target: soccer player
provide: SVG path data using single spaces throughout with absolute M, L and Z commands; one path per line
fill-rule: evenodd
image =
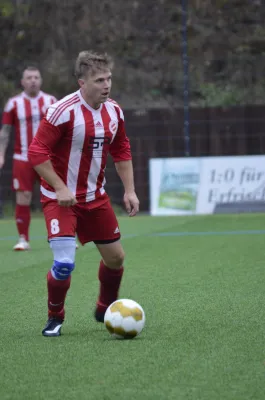
M 98 322 L 103 322 L 106 309 L 117 297 L 123 273 L 124 251 L 121 244 L 119 225 L 104 188 L 105 181 L 104 177 L 108 152 L 112 157 L 124 187 L 124 203 L 129 216 L 135 216 L 139 210 L 139 201 L 135 192 L 131 154 L 129 140 L 125 132 L 123 112 L 117 103 L 109 98 L 112 80 L 112 61 L 108 55 L 84 51 L 77 56 L 75 72 L 80 89 L 50 106 L 29 149 L 30 161 L 42 179 L 41 188 L 43 208 L 50 246 L 53 253 L 53 264 L 47 275 L 48 297 L 48 321 L 42 332 L 43 336 L 60 336 L 65 314 L 64 304 L 71 280 L 71 274 L 75 267 L 75 235 L 77 235 L 82 245 L 93 240 L 101 256 L 98 276 L 100 284 L 99 295 L 96 303 L 95 317 Z
M 2 128 L 0 134 L 0 170 L 3 166 L 5 161 L 5 155 L 11 131 L 15 128 L 15 142 L 13 158 L 13 188 L 16 192 L 16 202 L 15 217 L 19 238 L 18 243 L 12 248 L 16 251 L 30 250 L 29 237 L 30 215 L 30 206 L 32 198 L 32 192 L 36 179 L 39 179 L 38 175 L 31 165 L 28 160 L 28 148 L 33 138 L 37 131 L 40 122 L 49 106 L 56 101 L 55 97 L 45 93 L 40 90 L 42 82 L 40 71 L 36 67 L 28 66 L 23 72 L 21 83 L 24 91 L 16 96 L 9 99 L 4 109 L 2 120 Z

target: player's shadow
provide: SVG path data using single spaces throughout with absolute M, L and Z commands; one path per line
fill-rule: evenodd
M 105 342 L 126 342 L 126 343 L 130 342 L 134 343 L 140 341 L 146 340 L 147 339 L 143 336 L 140 336 L 136 338 L 131 339 L 127 338 L 129 339 L 117 339 L 110 336 L 109 338 L 107 337 L 103 338 L 102 340 Z
M 91 326 L 85 326 L 80 329 L 80 326 L 68 326 L 66 323 L 63 327 L 61 336 L 52 338 L 44 338 L 41 333 L 40 329 L 31 326 L 31 330 L 24 333 L 23 331 L 18 333 L 18 332 L 10 331 L 10 335 L 14 339 L 23 340 L 27 341 L 29 337 L 34 340 L 34 338 L 38 341 L 41 337 L 44 340 L 60 341 L 66 339 L 64 340 L 74 341 L 78 338 L 80 341 L 89 342 L 129 342 L 135 342 L 144 340 L 148 340 L 148 336 L 144 335 L 141 335 L 133 339 L 117 339 L 111 336 L 108 332 L 103 325 Z
M 100 327 L 96 328 L 97 327 L 89 329 L 80 331 L 81 330 L 76 330 L 72 328 L 68 332 L 65 328 L 64 330 L 61 337 L 69 338 L 73 338 L 74 339 L 79 338 L 79 340 L 84 340 L 87 342 L 93 342 L 97 341 L 102 342 L 133 342 L 142 341 L 147 339 L 145 335 L 143 336 L 139 336 L 133 339 L 117 339 L 113 337 L 104 329 L 101 329 L 104 327 Z
M 108 333 L 103 330 L 99 329 L 92 329 L 85 331 L 79 332 L 81 331 L 75 330 L 68 331 L 65 329 L 59 337 L 46 338 L 42 336 L 41 332 L 33 331 L 30 336 L 33 343 L 43 341 L 49 340 L 49 341 L 61 343 L 65 340 L 68 344 L 72 342 L 75 343 L 77 338 L 80 342 L 88 343 L 89 342 L 113 342 L 111 343 L 117 342 L 119 343 L 124 342 L 128 343 L 129 342 L 135 343 L 135 342 L 148 340 L 148 337 L 144 336 L 140 336 L 133 339 L 117 339 L 112 337 Z M 15 334 L 11 335 L 13 339 L 18 340 L 27 341 L 28 337 L 28 333 L 24 335 L 20 333 L 21 334 Z

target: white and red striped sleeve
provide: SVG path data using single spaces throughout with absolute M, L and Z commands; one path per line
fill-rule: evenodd
M 9 99 L 4 108 L 4 111 L 2 117 L 2 125 L 12 125 L 12 127 L 15 123 L 15 106 L 14 101 L 13 99 Z
M 118 117 L 119 122 L 118 125 L 118 129 L 115 137 L 112 143 L 110 144 L 109 151 L 115 163 L 118 162 L 123 161 L 127 161 L 132 159 L 129 139 L 126 134 L 124 120 L 124 116 L 123 112 L 120 107 L 115 107 Z
M 48 160 L 58 142 L 61 138 L 65 130 L 65 125 L 69 120 L 67 112 L 63 112 L 56 116 L 55 114 L 58 114 L 58 109 L 52 106 L 48 110 L 46 115 L 41 121 L 37 132 L 29 148 L 28 154 L 29 160 L 33 166 L 41 164 Z

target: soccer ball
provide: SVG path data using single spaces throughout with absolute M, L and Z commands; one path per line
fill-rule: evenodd
M 131 339 L 139 335 L 143 329 L 145 324 L 145 314 L 143 308 L 136 302 L 132 300 L 128 299 L 121 299 L 112 303 L 108 308 L 105 314 L 104 319 L 104 323 L 106 327 L 113 337 L 119 339 Z

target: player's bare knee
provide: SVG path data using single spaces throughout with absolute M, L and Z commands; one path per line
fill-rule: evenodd
M 105 260 L 104 260 L 106 264 L 109 268 L 117 269 L 121 267 L 123 265 L 125 257 L 125 254 L 123 250 L 122 249 L 118 252 L 114 253 Z
M 30 205 L 32 197 L 32 192 L 26 191 L 17 191 L 16 194 L 16 200 L 17 204 L 22 205 Z

